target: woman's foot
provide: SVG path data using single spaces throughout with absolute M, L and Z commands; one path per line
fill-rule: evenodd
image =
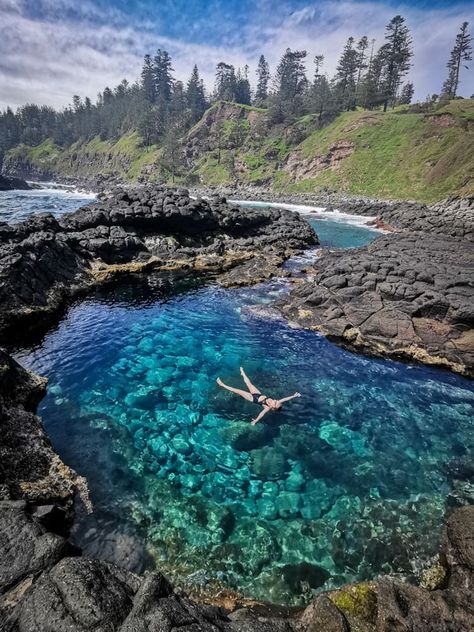
M 218 385 L 222 387 L 223 385 L 223 383 L 221 379 L 219 378 L 218 377 L 216 381 Z
M 243 377 L 245 376 L 245 372 L 243 368 L 244 367 L 240 367 L 240 373 L 242 376 Z

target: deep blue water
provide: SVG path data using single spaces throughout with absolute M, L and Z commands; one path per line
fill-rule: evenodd
M 0 191 L 0 221 L 11 223 L 17 223 L 24 220 L 30 215 L 41 212 L 49 212 L 56 216 L 66 212 L 75 210 L 80 206 L 88 203 L 92 200 L 94 195 L 79 191 L 72 187 L 59 187 L 53 183 L 45 183 L 40 185 L 42 189 L 36 189 L 24 191 Z
M 459 464 L 474 455 L 474 383 L 435 369 L 368 358 L 345 351 L 315 333 L 293 329 L 273 316 L 265 307 L 286 288 L 279 282 L 250 289 L 224 290 L 212 284 L 194 285 L 169 278 L 150 277 L 147 281 L 101 291 L 73 305 L 61 322 L 36 348 L 19 351 L 22 362 L 49 377 L 49 391 L 39 410 L 55 446 L 66 462 L 87 477 L 95 512 L 79 521 L 75 537 L 87 552 L 114 558 L 119 541 L 132 549 L 139 540 L 146 543 L 150 561 L 179 578 L 190 574 L 193 582 L 219 581 L 248 594 L 280 602 L 297 602 L 312 591 L 389 572 L 412 574 L 437 551 L 447 496 L 473 494 Z M 238 372 L 241 364 L 263 393 L 280 397 L 298 390 L 303 396 L 255 427 L 248 424 L 259 408 L 215 386 L 217 376 L 233 386 L 244 387 Z M 349 245 L 374 236 L 367 228 L 316 223 L 327 244 Z

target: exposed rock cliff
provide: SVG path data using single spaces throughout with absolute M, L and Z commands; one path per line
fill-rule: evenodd
M 434 115 L 406 111 L 376 112 L 354 111 L 342 113 L 332 121 L 321 121 L 317 114 L 308 114 L 290 122 L 276 124 L 267 110 L 240 104 L 219 101 L 206 111 L 200 121 L 180 139 L 175 172 L 180 182 L 202 185 L 264 186 L 275 191 L 322 193 L 327 191 L 389 199 L 411 199 L 424 202 L 434 202 L 453 194 L 465 196 L 473 195 L 474 171 L 474 99 L 452 100 Z M 117 139 L 83 138 L 68 147 L 59 146 L 50 137 L 37 146 L 18 145 L 7 152 L 3 164 L 4 173 L 34 179 L 93 180 L 97 174 L 124 181 L 167 179 L 172 176 L 162 164 L 160 146 L 147 146 L 137 132 L 131 132 Z

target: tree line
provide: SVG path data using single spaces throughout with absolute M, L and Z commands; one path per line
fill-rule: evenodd
M 176 149 L 179 138 L 198 122 L 208 107 L 220 100 L 267 108 L 269 124 L 287 123 L 305 114 L 315 114 L 322 123 L 340 113 L 358 108 L 387 110 L 401 104 L 410 104 L 414 94 L 413 82 L 405 80 L 412 65 L 413 45 L 411 34 L 404 18 L 398 14 L 386 25 L 384 42 L 377 49 L 375 40 L 364 36 L 358 40 L 352 37 L 347 40 L 340 55 L 334 77 L 329 77 L 324 71 L 325 56 L 321 53 L 315 56 L 312 77 L 308 78 L 307 51 L 286 49 L 273 74 L 264 55 L 260 56 L 256 71 L 256 88 L 251 90 L 248 66 L 237 68 L 223 61 L 217 64 L 214 89 L 209 95 L 196 65 L 186 83 L 175 79 L 171 58 L 167 51 L 159 49 L 154 56 L 145 55 L 140 77 L 132 84 L 124 80 L 112 90 L 107 86 L 94 103 L 87 97 L 74 96 L 71 105 L 59 111 L 47 106 L 28 104 L 14 112 L 9 108 L 0 113 L 0 164 L 4 152 L 20 143 L 36 146 L 49 137 L 60 146 L 69 146 L 76 141 L 98 136 L 103 140 L 117 138 L 130 131 L 137 131 L 143 139 L 143 145 L 161 144 L 171 156 Z M 457 35 L 447 65 L 448 73 L 441 92 L 441 99 L 455 98 L 458 93 L 462 70 L 472 58 L 472 39 L 468 30 L 468 23 L 464 21 Z

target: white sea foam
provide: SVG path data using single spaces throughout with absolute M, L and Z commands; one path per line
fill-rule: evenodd
M 46 195 L 53 194 L 61 196 L 62 195 L 72 198 L 80 198 L 95 199 L 96 194 L 91 191 L 79 188 L 75 185 L 68 185 L 55 182 L 42 182 L 28 181 L 28 184 L 33 185 L 35 188 L 31 191 L 41 195 L 41 194 Z
M 276 202 L 271 202 L 248 200 L 229 199 L 228 202 L 244 206 L 251 206 L 279 208 L 287 209 L 303 215 L 308 215 L 319 220 L 334 221 L 364 227 L 375 232 L 387 232 L 369 225 L 370 222 L 375 220 L 376 216 L 361 216 L 347 213 L 337 210 L 329 211 L 324 207 Z

